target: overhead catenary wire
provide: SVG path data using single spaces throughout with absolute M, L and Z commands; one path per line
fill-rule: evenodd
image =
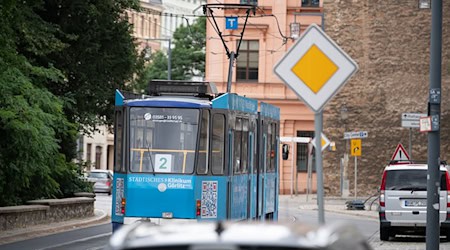
M 186 17 L 205 17 L 217 33 L 218 31 L 214 26 L 209 19 L 207 15 L 185 14 L 179 14 L 169 13 L 165 12 L 167 13 L 161 13 L 158 15 L 162 16 L 166 16 L 172 18 L 181 18 L 185 20 L 187 24 L 187 26 L 190 30 L 191 35 L 193 35 L 193 33 L 191 29 L 191 24 L 189 23 L 189 19 Z M 281 30 L 281 29 L 278 18 L 275 14 L 261 14 L 259 15 L 249 16 L 248 19 L 263 18 L 271 17 L 275 18 L 276 24 L 277 22 L 277 27 L 278 33 L 266 33 L 281 40 L 286 40 L 290 37 L 285 36 Z M 172 33 L 175 31 L 163 26 L 158 23 L 156 23 L 158 26 L 165 30 L 167 30 Z M 233 15 L 233 17 L 244 18 L 246 18 L 246 15 Z M 224 16 L 218 15 L 220 16 L 214 16 L 218 18 L 224 18 L 229 17 L 231 16 Z M 153 23 L 155 23 L 154 21 L 146 17 L 143 17 L 147 20 Z M 248 23 L 253 25 L 255 24 L 249 21 L 248 22 Z M 279 34 L 279 36 L 273 35 L 275 34 Z M 263 11 L 259 6 L 258 9 L 260 9 Z M 260 28 L 256 28 L 261 30 L 263 30 Z

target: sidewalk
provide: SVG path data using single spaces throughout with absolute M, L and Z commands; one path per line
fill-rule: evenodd
M 46 235 L 59 232 L 73 230 L 86 227 L 97 224 L 105 223 L 110 221 L 110 217 L 104 211 L 96 209 L 94 212 L 94 216 L 86 218 L 75 219 L 67 221 L 47 224 L 45 225 L 38 225 L 32 226 L 25 228 L 20 228 L 3 232 L 3 230 L 0 234 L 0 245 L 9 243 L 28 239 Z
M 365 203 L 365 210 L 348 210 L 346 203 L 348 201 L 359 200 L 364 202 L 368 197 L 360 197 L 356 198 L 350 197 L 346 198 L 336 197 L 324 197 L 324 211 L 333 213 L 346 214 L 356 216 L 362 216 L 368 218 L 374 219 L 378 219 L 378 203 L 375 201 L 370 208 L 370 205 L 375 198 L 370 199 L 369 201 Z M 314 194 L 307 195 L 305 194 L 300 194 L 298 195 L 280 195 L 279 198 L 280 206 L 290 207 L 294 207 L 303 210 L 318 210 L 317 200 L 317 196 Z

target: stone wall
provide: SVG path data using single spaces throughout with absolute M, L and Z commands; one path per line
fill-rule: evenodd
M 346 147 L 349 154 L 350 144 L 342 139 L 344 131 L 368 131 L 369 137 L 362 140 L 362 156 L 358 158 L 358 187 L 358 195 L 368 195 L 374 193 L 380 184 L 382 171 L 390 159 L 398 143 L 402 143 L 408 151 L 409 139 L 409 129 L 401 127 L 401 113 L 426 113 L 428 100 L 430 53 L 431 10 L 419 10 L 417 0 L 405 1 L 358 0 L 324 0 L 325 32 L 359 64 L 359 70 L 353 77 L 330 102 L 324 110 L 324 134 L 337 145 L 337 152 L 324 152 L 324 182 L 331 195 L 339 195 L 340 171 L 340 159 L 343 155 Z M 443 56 L 441 122 L 441 160 L 450 160 L 450 116 L 449 111 L 450 87 L 450 40 L 450 1 L 443 1 Z M 419 132 L 418 129 L 412 129 L 412 159 L 427 160 L 427 135 Z M 353 192 L 354 182 L 354 158 L 351 156 L 346 174 L 350 182 L 350 191 Z M 349 116 L 345 121 L 341 119 L 340 110 L 343 105 L 347 107 Z
M 0 207 L 0 232 L 12 229 L 20 228 L 24 228 L 28 226 L 65 221 L 72 219 L 88 217 L 94 216 L 94 198 L 82 197 L 78 197 L 75 198 L 40 200 L 29 201 L 29 205 L 4 207 Z

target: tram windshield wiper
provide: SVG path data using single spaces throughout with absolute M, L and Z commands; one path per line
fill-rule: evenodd
M 149 161 L 150 162 L 151 172 L 153 175 L 154 176 L 155 176 L 155 172 L 152 159 L 150 148 L 148 142 L 147 144 L 147 140 L 145 140 L 145 142 L 146 146 L 145 146 L 147 149 Z

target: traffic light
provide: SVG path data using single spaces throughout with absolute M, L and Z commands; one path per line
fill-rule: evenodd
M 288 159 L 289 151 L 289 145 L 287 144 L 283 144 L 282 147 L 282 158 L 283 160 L 287 160 Z

